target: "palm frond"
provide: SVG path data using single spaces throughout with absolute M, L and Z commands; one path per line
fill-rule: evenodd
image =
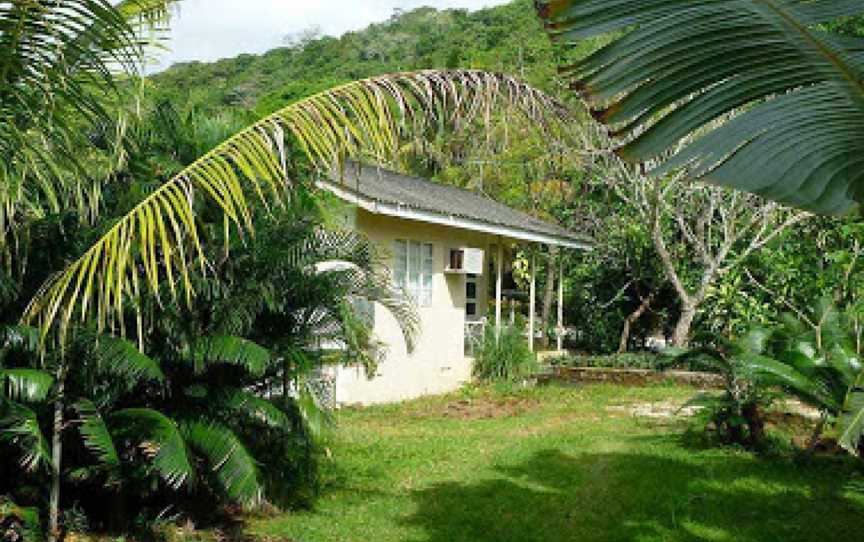
M 36 412 L 20 404 L 7 400 L 0 399 L 0 438 L 16 446 L 21 452 L 20 464 L 28 471 L 34 471 L 43 465 L 49 467 L 53 465 L 50 448 L 39 424 Z
M 217 397 L 215 405 L 219 405 L 228 410 L 275 429 L 288 430 L 291 426 L 291 420 L 281 409 L 271 402 L 252 393 L 238 389 L 225 390 Z
M 862 373 L 848 394 L 844 405 L 838 419 L 838 423 L 839 437 L 838 441 L 841 446 L 852 454 L 860 455 L 862 451 L 861 443 L 864 438 L 864 373 Z
M 198 340 L 193 346 L 193 355 L 197 373 L 203 372 L 209 365 L 218 364 L 226 364 L 244 367 L 250 374 L 258 376 L 263 375 L 272 362 L 272 357 L 270 351 L 248 339 L 234 336 L 210 336 Z
M 0 397 L 4 396 L 16 401 L 31 403 L 37 403 L 45 400 L 51 392 L 54 382 L 54 378 L 51 374 L 41 370 L 21 368 L 14 369 L 0 369 Z
M 561 42 L 603 38 L 611 42 L 567 69 L 575 78 L 574 87 L 583 94 L 597 119 L 609 126 L 620 147 L 617 152 L 627 160 L 652 165 L 657 176 L 686 165 L 691 177 L 757 194 L 773 200 L 823 214 L 848 213 L 864 196 L 864 40 L 828 34 L 819 25 L 841 17 L 864 13 L 864 4 L 857 2 L 778 0 L 759 2 L 747 0 L 542 0 L 537 4 L 552 37 Z M 680 145 L 684 148 L 669 160 L 664 159 Z
M 75 408 L 78 413 L 78 428 L 86 448 L 94 454 L 102 467 L 109 473 L 109 482 L 116 482 L 120 464 L 120 458 L 115 446 L 113 439 L 101 414 L 94 404 L 90 400 L 82 399 L 75 403 Z
M 780 387 L 793 390 L 798 398 L 820 408 L 827 408 L 834 412 L 838 411 L 842 405 L 837 404 L 829 392 L 818 379 L 811 378 L 799 372 L 793 367 L 780 361 L 765 356 L 754 354 L 745 354 L 740 357 L 742 366 L 756 374 L 762 381 L 764 385 Z
M 184 436 L 194 450 L 205 458 L 226 494 L 229 498 L 248 507 L 255 507 L 263 501 L 263 487 L 259 479 L 258 467 L 254 459 L 234 433 L 224 426 L 197 421 L 184 424 L 182 428 Z
M 95 348 L 100 370 L 105 373 L 121 376 L 131 384 L 144 380 L 159 382 L 164 381 L 164 375 L 158 362 L 143 353 L 130 342 L 120 338 L 102 335 L 98 339 Z
M 309 385 L 304 383 L 297 399 L 297 407 L 301 417 L 309 433 L 315 440 L 322 436 L 324 429 L 333 423 L 330 413 L 321 403 L 318 399 L 314 391 Z
M 413 299 L 393 283 L 392 276 L 384 266 L 384 260 L 369 239 L 362 234 L 351 230 L 319 228 L 297 248 L 291 258 L 293 264 L 298 266 L 315 265 L 316 273 L 338 275 L 346 286 L 346 293 L 350 298 L 361 299 L 367 302 L 378 303 L 394 316 L 400 327 L 409 352 L 413 351 L 419 338 L 421 322 L 418 309 Z
M 155 410 L 143 408 L 136 408 L 117 411 L 109 416 L 108 422 L 112 433 L 137 443 L 140 448 L 152 461 L 153 467 L 170 487 L 177 489 L 193 479 L 194 471 L 188 456 L 185 442 L 176 423 L 165 415 Z
M 194 265 L 207 270 L 196 219 L 196 202 L 206 200 L 215 203 L 224 213 L 225 228 L 252 231 L 251 197 L 272 208 L 281 206 L 290 195 L 291 185 L 286 166 L 286 144 L 297 143 L 314 165 L 328 172 L 348 156 L 365 156 L 383 163 L 395 153 L 402 139 L 420 137 L 445 125 L 460 126 L 493 109 L 515 108 L 544 126 L 564 116 L 563 108 L 546 95 L 506 75 L 466 70 L 448 71 L 424 71 L 380 76 L 343 85 L 291 104 L 234 135 L 169 180 L 137 205 L 76 261 L 48 282 L 32 301 L 24 317 L 24 322 L 38 322 L 45 334 L 57 322 L 62 335 L 77 312 L 82 319 L 94 312 L 100 328 L 115 326 L 131 298 L 146 288 L 158 296 L 160 282 L 166 281 L 174 298 L 181 289 L 189 302 L 194 292 L 188 275 Z

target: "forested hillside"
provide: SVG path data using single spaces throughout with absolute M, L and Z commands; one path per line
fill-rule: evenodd
M 176 65 L 152 78 L 159 96 L 169 98 L 176 103 L 207 110 L 234 107 L 254 110 L 258 114 L 268 113 L 282 104 L 336 84 L 382 73 L 429 68 L 475 68 L 520 74 L 529 83 L 548 91 L 556 88 L 553 80 L 556 70 L 551 46 L 534 11 L 530 0 L 518 0 L 510 4 L 472 12 L 465 10 L 438 10 L 426 7 L 407 12 L 395 12 L 389 21 L 372 25 L 361 31 L 348 33 L 340 37 L 315 37 L 314 30 L 294 39 L 294 45 L 274 49 L 262 55 L 244 55 L 211 63 L 188 63 Z

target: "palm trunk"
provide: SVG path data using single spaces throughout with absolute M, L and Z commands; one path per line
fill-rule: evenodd
M 625 319 L 620 338 L 618 353 L 621 354 L 627 352 L 630 334 L 632 325 L 648 310 L 656 294 L 652 293 L 646 297 L 642 298 L 640 306 Z
M 60 537 L 59 512 L 60 506 L 62 448 L 62 433 L 64 425 L 64 400 L 65 378 L 65 368 L 60 368 L 57 375 L 57 396 L 54 402 L 54 413 L 52 433 L 52 466 L 49 505 L 49 542 L 57 542 Z

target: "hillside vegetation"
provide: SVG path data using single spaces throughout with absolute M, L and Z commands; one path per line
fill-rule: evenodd
M 475 68 L 520 74 L 528 83 L 548 91 L 556 91 L 553 51 L 529 0 L 518 0 L 507 5 L 471 12 L 464 10 L 438 10 L 426 7 L 406 12 L 397 11 L 388 21 L 338 37 L 314 37 L 312 30 L 289 46 L 274 49 L 262 55 L 244 55 L 211 63 L 192 62 L 175 65 L 152 78 L 158 96 L 180 104 L 208 111 L 227 107 L 249 110 L 260 116 L 294 100 L 338 84 L 381 73 L 432 68 Z

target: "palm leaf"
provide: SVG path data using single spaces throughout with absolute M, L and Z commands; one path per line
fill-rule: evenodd
M 421 136 L 443 124 L 461 125 L 492 108 L 515 108 L 541 124 L 563 117 L 563 109 L 549 97 L 509 76 L 460 69 L 455 71 L 424 71 L 380 76 L 343 85 L 292 104 L 259 121 L 220 144 L 149 195 L 119 221 L 83 255 L 46 284 L 27 309 L 23 322 L 38 322 L 45 334 L 57 321 L 62 335 L 76 312 L 83 319 L 93 312 L 101 329 L 115 324 L 128 304 L 127 298 L 146 288 L 158 296 L 160 282 L 166 281 L 173 297 L 182 289 L 188 302 L 193 294 L 189 273 L 193 264 L 205 272 L 206 264 L 195 218 L 196 201 L 212 201 L 223 210 L 226 229 L 252 230 L 251 197 L 271 208 L 280 206 L 289 196 L 291 184 L 286 171 L 286 142 L 295 142 L 315 165 L 329 172 L 334 164 L 341 164 L 345 156 L 365 156 L 384 162 L 396 152 L 402 139 Z
M 0 397 L 5 396 L 14 400 L 29 403 L 36 403 L 44 401 L 51 392 L 54 382 L 54 377 L 50 374 L 41 370 L 20 368 L 22 369 L 0 369 Z
M 236 389 L 226 390 L 217 397 L 217 404 L 229 410 L 275 429 L 287 430 L 291 429 L 291 419 L 279 408 L 271 402 L 247 391 Z
M 108 471 L 110 482 L 117 482 L 120 465 L 120 457 L 115 447 L 113 439 L 103 418 L 96 406 L 89 400 L 83 399 L 74 404 L 79 416 L 78 423 L 78 428 L 86 448 L 94 454 L 101 465 Z
M 11 401 L 0 399 L 0 439 L 9 442 L 21 450 L 21 465 L 28 471 L 34 471 L 42 465 L 52 467 L 51 453 L 48 443 L 40 427 L 36 413 L 32 410 L 20 404 Z
M 158 362 L 143 353 L 130 342 L 120 338 L 103 335 L 99 337 L 96 347 L 96 353 L 99 363 L 100 371 L 122 377 L 132 384 L 145 380 L 159 382 L 164 381 L 164 375 Z
M 861 442 L 864 437 L 864 373 L 862 373 L 857 380 L 855 384 L 850 389 L 838 419 L 839 443 L 842 447 L 851 453 L 858 455 L 861 453 Z
M 328 410 L 323 407 L 317 398 L 315 392 L 308 384 L 304 384 L 297 399 L 297 407 L 301 417 L 310 435 L 316 439 L 320 438 L 325 428 L 332 425 L 332 419 Z
M 109 425 L 113 434 L 137 443 L 142 451 L 152 460 L 153 467 L 170 487 L 177 489 L 191 480 L 195 475 L 187 453 L 185 442 L 175 422 L 158 411 L 142 408 L 119 410 L 109 416 Z
M 199 340 L 193 345 L 193 349 L 196 372 L 201 373 L 211 364 L 224 364 L 235 365 L 245 368 L 251 375 L 262 376 L 273 360 L 270 351 L 248 339 L 234 336 L 211 336 Z
M 260 504 L 263 499 L 263 487 L 259 479 L 258 469 L 254 459 L 234 433 L 227 428 L 213 423 L 192 422 L 182 425 L 183 435 L 194 450 L 206 458 L 212 470 L 226 494 L 229 498 L 246 506 L 251 507 Z
M 760 379 L 763 385 L 781 387 L 791 391 L 800 399 L 818 408 L 824 408 L 836 413 L 841 407 L 835 400 L 819 379 L 813 378 L 801 373 L 791 366 L 780 361 L 762 355 L 752 354 L 745 354 L 740 357 L 741 366 L 756 374 Z
M 864 40 L 833 35 L 820 30 L 819 24 L 864 12 L 861 1 L 728 0 L 541 0 L 538 7 L 554 40 L 569 42 L 611 36 L 611 42 L 567 69 L 576 79 L 574 85 L 588 101 L 596 118 L 610 126 L 620 147 L 617 152 L 627 160 L 656 166 L 653 171 L 657 176 L 686 165 L 693 178 L 758 194 L 766 198 L 819 213 L 838 214 L 852 210 L 864 195 Z M 669 160 L 663 159 L 684 139 L 684 148 Z

